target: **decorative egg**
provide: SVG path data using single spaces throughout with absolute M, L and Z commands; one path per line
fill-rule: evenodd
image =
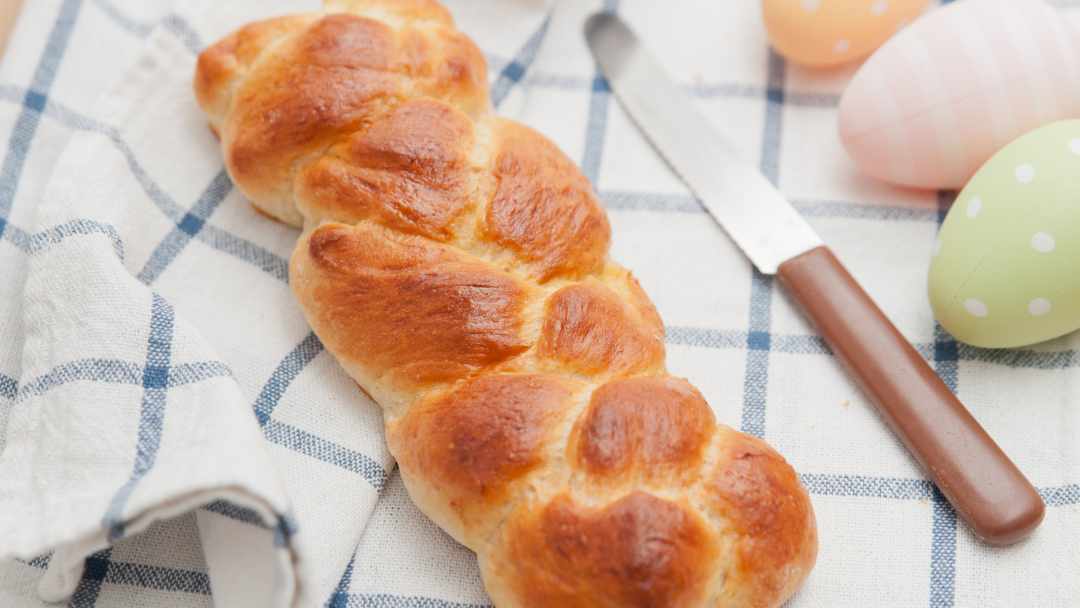
M 859 168 L 869 175 L 900 185 L 924 188 L 960 188 L 995 151 L 1025 132 L 1053 121 L 1080 116 L 1080 36 L 1058 12 L 1040 0 L 966 0 L 940 8 L 919 19 L 882 46 L 857 72 L 842 97 L 839 110 L 839 131 L 843 143 Z
M 943 327 L 960 341 L 983 347 L 1014 347 L 1051 339 L 1080 328 L 1080 178 L 1080 119 L 1053 123 L 1026 134 L 997 152 L 977 173 L 958 196 L 943 223 L 933 255 L 929 275 L 929 297 L 935 315 Z
M 794 62 L 810 66 L 822 67 L 838 65 L 863 58 L 872 52 L 907 22 L 919 15 L 927 4 L 927 0 L 763 0 L 763 18 L 771 43 L 778 52 Z

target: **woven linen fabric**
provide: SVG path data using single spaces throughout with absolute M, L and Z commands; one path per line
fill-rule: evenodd
M 0 605 L 22 607 L 63 600 L 74 606 L 277 606 L 452 607 L 488 605 L 474 559 L 412 506 L 382 440 L 381 417 L 309 331 L 287 287 L 286 262 L 298 233 L 256 213 L 233 187 L 190 88 L 196 52 L 250 19 L 317 8 L 317 0 L 28 0 L 0 72 Z M 456 0 L 448 6 L 488 56 L 493 98 L 500 112 L 541 130 L 581 164 L 608 209 L 614 232 L 613 256 L 634 270 L 666 321 L 670 369 L 700 387 L 721 421 L 768 440 L 795 466 L 812 495 L 822 542 L 817 567 L 790 606 L 1076 606 L 1080 591 L 1080 337 L 1072 336 L 1027 349 L 994 351 L 960 345 L 935 326 L 926 297 L 926 274 L 936 230 L 953 196 L 897 189 L 858 175 L 836 136 L 836 103 L 854 68 L 813 72 L 787 64 L 767 49 L 757 1 Z M 974 540 L 773 280 L 757 273 L 629 122 L 590 58 L 580 33 L 586 15 L 601 8 L 621 13 L 724 135 L 782 189 L 904 333 L 1035 483 L 1048 503 L 1047 519 L 1032 538 L 1012 548 L 992 549 Z M 1080 12 L 1059 1 L 1062 17 L 1080 25 Z

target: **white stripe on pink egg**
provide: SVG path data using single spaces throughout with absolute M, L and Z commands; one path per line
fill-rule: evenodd
M 1002 73 L 983 28 L 976 26 L 973 20 L 966 23 L 961 13 L 951 11 L 944 15 L 950 20 L 949 29 L 957 34 L 953 51 L 958 54 L 958 61 L 943 61 L 953 79 L 961 80 L 974 77 L 975 81 L 961 98 L 963 122 L 958 125 L 957 135 L 963 139 L 970 150 L 976 151 L 978 156 L 996 148 L 997 142 L 1009 140 L 1020 124 Z M 960 175 L 953 175 L 941 181 L 947 183 L 965 182 L 970 176 L 971 167 L 969 162 Z
M 960 188 L 995 151 L 1025 132 L 1055 120 L 1080 115 L 1080 60 L 1076 33 L 1064 24 L 1064 17 L 1039 0 L 968 0 L 931 12 L 894 37 L 862 66 L 842 98 L 839 115 L 839 131 L 844 144 L 862 171 L 894 183 L 927 188 Z
M 916 31 L 915 40 L 901 49 L 915 75 L 907 88 L 920 90 L 922 96 L 921 103 L 915 106 L 925 108 L 918 116 L 913 117 L 915 121 L 912 127 L 912 138 L 921 139 L 923 146 L 917 146 L 928 152 L 912 154 L 920 173 L 935 173 L 945 176 L 951 175 L 963 168 L 963 140 L 957 137 L 958 109 L 949 97 L 956 82 L 946 82 L 939 67 L 940 63 L 934 60 L 942 51 L 942 40 L 938 38 L 929 38 Z

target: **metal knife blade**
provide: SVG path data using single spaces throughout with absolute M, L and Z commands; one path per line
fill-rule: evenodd
M 597 13 L 588 19 L 584 30 L 588 45 L 616 95 L 632 119 L 675 172 L 684 180 L 710 213 L 762 273 L 774 275 L 781 263 L 823 244 L 821 239 L 775 187 L 752 165 L 740 158 L 698 110 L 688 95 L 674 83 L 643 47 L 633 32 L 613 13 Z

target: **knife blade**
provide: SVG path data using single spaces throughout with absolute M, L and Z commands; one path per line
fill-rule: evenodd
M 991 544 L 1008 544 L 1026 537 L 1040 524 L 1046 508 L 1038 492 L 866 293 L 783 195 L 761 174 L 737 154 L 641 44 L 634 32 L 614 13 L 594 13 L 585 24 L 586 42 L 618 100 L 644 135 L 761 273 L 775 274 L 873 404 L 976 536 Z
M 741 160 L 680 87 L 676 86 L 636 41 L 635 36 L 615 14 L 599 13 L 590 18 L 587 27 L 587 39 L 594 56 L 619 100 L 645 136 L 661 153 L 673 170 L 684 180 L 715 219 L 762 273 L 775 274 L 780 263 L 823 244 L 817 234 L 756 168 Z

